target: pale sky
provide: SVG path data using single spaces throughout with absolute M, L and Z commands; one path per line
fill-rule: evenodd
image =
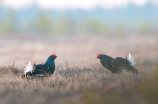
M 43 9 L 57 9 L 61 10 L 68 9 L 82 9 L 87 10 L 92 9 L 98 6 L 99 6 L 105 9 L 111 9 L 117 7 L 121 7 L 119 8 L 125 7 L 130 3 L 131 3 L 137 6 L 143 6 L 149 1 L 154 4 L 158 4 L 158 0 L 0 0 L 0 5 L 7 6 L 5 7 L 10 7 L 14 9 L 22 9 L 20 8 L 31 6 L 32 4 L 36 4 L 38 6 Z

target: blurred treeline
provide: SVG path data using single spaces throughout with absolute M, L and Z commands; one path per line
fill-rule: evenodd
M 99 7 L 92 10 L 61 10 L 63 11 L 57 10 L 42 10 L 36 6 L 34 5 L 30 7 L 21 9 L 22 10 L 14 10 L 10 8 L 0 6 L 0 34 L 13 33 L 49 33 L 51 34 L 56 33 L 60 34 L 79 33 L 84 33 L 105 34 L 111 34 L 111 33 L 115 34 L 132 33 L 157 33 L 158 31 L 158 11 L 157 13 L 158 8 L 148 4 L 149 5 L 147 5 L 143 7 L 137 7 L 133 5 L 129 5 L 128 7 L 124 8 L 118 8 L 110 10 L 105 10 Z

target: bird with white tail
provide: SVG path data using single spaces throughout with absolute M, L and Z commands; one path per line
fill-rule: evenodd
M 46 64 L 37 64 L 39 65 L 33 64 L 33 66 L 29 60 L 28 64 L 25 66 L 24 71 L 23 75 L 22 73 L 22 78 L 26 78 L 25 77 L 28 79 L 31 77 L 44 77 L 49 76 L 53 74 L 55 70 L 55 61 L 54 60 L 58 57 L 54 54 L 53 54 L 51 55 L 50 55 L 45 63 Z
M 126 58 L 118 57 L 117 57 L 114 59 L 111 57 L 107 55 L 102 54 L 98 54 L 97 57 L 99 60 L 100 58 L 100 61 L 103 66 L 104 67 L 109 70 L 113 73 L 117 73 L 121 71 L 123 69 L 137 73 L 138 73 L 138 71 L 135 67 L 135 64 L 134 59 L 133 59 L 131 54 L 129 53 L 128 59 L 126 56 Z

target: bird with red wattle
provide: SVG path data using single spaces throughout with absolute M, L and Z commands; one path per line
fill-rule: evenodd
M 54 54 L 53 54 L 49 56 L 45 63 L 46 64 L 37 64 L 39 65 L 34 64 L 33 67 L 30 62 L 29 62 L 27 66 L 25 66 L 24 73 L 23 75 L 28 79 L 28 76 L 31 76 L 44 77 L 48 75 L 52 75 L 54 73 L 55 69 L 55 59 L 58 57 Z
M 109 70 L 113 73 L 117 73 L 121 71 L 123 69 L 137 73 L 138 73 L 138 71 L 135 67 L 135 63 L 130 53 L 129 52 L 128 60 L 126 56 L 126 59 L 121 57 L 117 57 L 114 59 L 111 57 L 107 55 L 102 54 L 98 54 L 97 57 L 99 60 L 100 58 L 100 61 L 103 66 L 104 67 Z

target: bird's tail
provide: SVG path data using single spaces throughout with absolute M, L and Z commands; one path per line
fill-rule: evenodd
M 130 66 L 131 65 L 134 67 L 136 63 L 134 61 L 134 59 L 133 59 L 131 54 L 129 52 L 128 61 L 130 62 Z
M 30 60 L 27 65 L 26 65 L 24 69 L 24 73 L 31 72 L 32 73 L 34 71 L 33 66 L 32 67 Z

